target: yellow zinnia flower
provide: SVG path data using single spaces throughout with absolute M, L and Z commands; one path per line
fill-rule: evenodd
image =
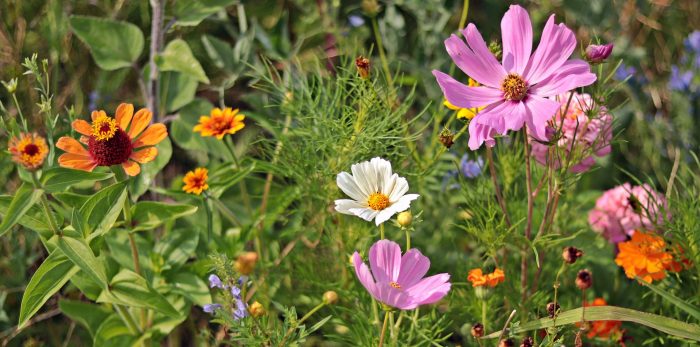
M 234 134 L 245 126 L 243 121 L 246 117 L 242 114 L 239 114 L 239 109 L 226 108 L 222 110 L 219 108 L 213 108 L 209 116 L 204 115 L 200 116 L 199 124 L 194 127 L 193 131 L 198 132 L 204 137 L 214 136 L 221 141 L 226 134 Z
M 19 138 L 13 137 L 9 142 L 9 150 L 12 156 L 12 160 L 30 170 L 36 170 L 42 165 L 48 153 L 48 148 L 45 139 L 41 136 L 36 134 L 22 133 Z
M 196 169 L 187 173 L 183 179 L 184 185 L 182 189 L 186 192 L 192 194 L 200 195 L 201 193 L 209 188 L 208 182 L 208 170 L 205 168 L 196 168 Z

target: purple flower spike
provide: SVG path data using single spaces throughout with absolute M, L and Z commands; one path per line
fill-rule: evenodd
M 403 310 L 410 310 L 422 305 L 435 303 L 444 297 L 449 291 L 451 287 L 449 281 L 450 275 L 445 273 L 423 278 L 430 267 L 430 261 L 416 249 L 410 249 L 402 257 L 400 247 L 397 243 L 387 240 L 380 240 L 371 247 L 369 254 L 370 268 L 365 264 L 357 251 L 353 255 L 353 261 L 357 277 L 370 294 L 376 299 L 386 305 Z
M 240 288 L 236 287 L 237 286 L 232 286 L 231 289 L 231 293 L 234 297 L 239 298 L 240 298 L 241 291 Z
M 218 304 L 205 304 L 203 307 L 204 312 L 209 313 L 213 313 L 218 309 L 222 308 L 222 305 Z
M 233 315 L 234 319 L 238 320 L 243 318 L 247 316 L 248 313 L 247 306 L 243 301 L 244 300 L 237 300 L 236 305 L 237 306 L 235 311 Z
M 586 48 L 585 57 L 588 62 L 595 64 L 601 63 L 609 57 L 612 52 L 613 48 L 613 43 L 602 45 L 590 45 Z
M 217 275 L 213 274 L 211 275 L 210 275 L 208 279 L 210 288 L 215 288 L 215 287 L 223 289 L 225 288 L 225 286 Z
M 468 155 L 466 154 L 461 158 L 460 165 L 461 171 L 464 176 L 471 179 L 478 177 L 481 173 L 484 166 L 484 162 L 481 157 L 477 157 L 477 160 L 469 160 Z

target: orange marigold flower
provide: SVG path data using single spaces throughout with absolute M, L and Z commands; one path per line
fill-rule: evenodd
M 208 170 L 205 168 L 196 168 L 196 169 L 187 173 L 183 179 L 184 185 L 182 189 L 188 193 L 199 195 L 204 191 L 209 188 L 208 182 Z
M 11 153 L 13 161 L 23 166 L 29 170 L 36 170 L 42 165 L 49 151 L 44 138 L 36 133 L 23 133 L 18 137 L 13 137 L 9 142 L 9 152 Z
M 621 328 L 622 321 L 615 321 L 611 320 L 609 321 L 592 321 L 587 336 L 589 339 L 594 337 L 603 338 L 609 338 L 612 336 L 617 336 L 622 333 Z M 606 301 L 602 298 L 597 298 L 591 303 L 584 303 L 584 307 L 595 306 L 605 306 L 607 305 Z
M 121 103 L 116 110 L 116 118 L 110 118 L 103 110 L 91 112 L 92 123 L 82 120 L 75 120 L 72 124 L 73 129 L 82 135 L 79 142 L 72 137 L 64 136 L 59 139 L 55 146 L 67 152 L 59 157 L 58 161 L 61 166 L 86 171 L 91 171 L 97 166 L 104 166 L 121 165 L 126 173 L 131 177 L 140 174 L 140 165 L 155 160 L 158 152 L 154 146 L 167 137 L 167 129 L 164 124 L 158 123 L 150 125 L 152 114 L 148 109 L 141 109 L 134 114 L 134 108 L 132 104 Z
M 666 271 L 671 271 L 676 272 L 681 270 L 680 264 L 674 260 L 674 256 L 670 252 L 663 238 L 653 233 L 635 231 L 629 241 L 618 243 L 619 252 L 615 260 L 616 264 L 624 268 L 625 273 L 629 279 L 638 277 L 649 284 L 654 280 L 662 280 L 666 275 Z
M 468 281 L 471 282 L 473 287 L 478 287 L 483 286 L 494 287 L 501 283 L 506 279 L 504 273 L 500 268 L 496 268 L 493 273 L 487 274 L 483 274 L 482 269 L 476 268 L 469 271 L 468 277 Z
M 243 121 L 246 117 L 242 114 L 240 114 L 238 109 L 225 108 L 223 111 L 219 108 L 214 108 L 211 112 L 209 116 L 204 115 L 200 116 L 199 124 L 194 127 L 193 131 L 201 133 L 201 136 L 205 137 L 214 136 L 221 141 L 226 134 L 234 134 L 245 126 Z

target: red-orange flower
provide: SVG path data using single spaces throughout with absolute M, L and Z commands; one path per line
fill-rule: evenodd
M 679 272 L 682 268 L 681 264 L 675 261 L 672 253 L 663 238 L 653 233 L 635 231 L 630 240 L 618 244 L 619 252 L 615 260 L 616 264 L 624 268 L 625 273 L 629 279 L 638 277 L 649 284 L 654 280 L 660 280 L 666 277 L 666 271 Z
M 483 286 L 494 287 L 501 283 L 506 279 L 504 273 L 500 268 L 496 268 L 493 273 L 487 274 L 483 274 L 482 269 L 476 268 L 469 271 L 468 277 L 468 281 L 471 282 L 473 287 L 478 287 Z
M 23 166 L 29 170 L 36 170 L 42 165 L 49 151 L 45 140 L 42 136 L 35 134 L 23 133 L 18 137 L 13 137 L 9 142 L 9 152 L 11 153 L 13 161 Z
M 245 118 L 244 114 L 240 114 L 238 109 L 225 108 L 223 111 L 219 108 L 213 108 L 209 116 L 204 115 L 200 116 L 199 124 L 194 127 L 192 131 L 200 132 L 202 137 L 214 136 L 221 141 L 226 134 L 234 134 L 245 126 L 243 121 Z
M 82 135 L 79 142 L 73 138 L 65 136 L 60 138 L 55 146 L 67 152 L 59 157 L 58 161 L 61 166 L 86 171 L 91 171 L 97 166 L 104 166 L 121 165 L 128 175 L 133 176 L 140 174 L 139 163 L 143 164 L 154 160 L 157 155 L 157 150 L 154 146 L 168 136 L 167 129 L 164 124 L 158 123 L 149 126 L 153 114 L 147 109 L 141 109 L 134 114 L 134 108 L 132 104 L 121 103 L 116 110 L 116 118 L 110 118 L 103 110 L 91 112 L 92 123 L 82 120 L 77 120 L 72 123 L 73 129 Z
M 620 328 L 622 323 L 621 321 L 614 321 L 591 321 L 590 329 L 587 334 L 587 338 L 592 338 L 596 337 L 601 338 L 609 338 L 612 336 L 619 336 L 622 332 Z M 602 298 L 597 298 L 591 303 L 584 303 L 584 307 L 595 306 L 605 306 L 607 305 L 606 301 Z
M 185 192 L 198 195 L 209 188 L 208 182 L 208 170 L 205 168 L 196 168 L 196 169 L 187 173 L 183 179 L 184 186 L 182 188 Z

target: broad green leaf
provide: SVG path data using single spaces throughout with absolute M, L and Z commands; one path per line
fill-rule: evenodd
M 140 56 L 144 46 L 144 37 L 142 32 L 136 25 L 126 22 L 87 16 L 72 16 L 70 19 L 70 24 L 74 32 L 90 49 L 92 55 L 96 63 L 101 69 L 108 70 L 113 70 L 125 67 L 130 67 Z
M 89 299 L 95 301 L 102 291 L 99 285 L 83 272 L 79 271 L 69 279 L 71 284 L 78 288 L 82 294 L 83 294 Z
M 197 79 L 200 82 L 209 84 L 210 82 L 198 60 L 194 56 L 188 44 L 183 39 L 175 39 L 170 41 L 161 54 L 157 58 L 157 62 L 158 66 L 161 71 L 176 71 Z
M 211 195 L 218 198 L 228 189 L 242 180 L 255 170 L 255 163 L 250 165 L 235 171 L 234 175 L 230 174 L 232 170 L 230 166 L 226 167 L 222 170 L 218 170 L 212 173 L 211 177 L 210 190 Z
M 107 282 L 108 284 L 104 261 L 97 258 L 92 251 L 85 240 L 64 235 L 59 237 L 58 238 L 58 246 L 61 251 L 77 266 L 103 289 L 107 288 Z
M 113 259 L 123 268 L 134 270 L 134 264 L 132 252 L 129 239 L 128 238 L 128 231 L 124 230 L 118 230 L 117 232 L 106 234 L 104 239 L 109 249 L 111 259 Z M 142 273 L 146 278 L 150 278 L 150 274 L 152 271 L 152 256 L 147 256 L 152 253 L 152 243 L 148 241 L 144 238 L 137 234 L 133 234 L 134 239 L 139 253 L 139 262 Z
M 195 26 L 209 16 L 222 10 L 227 6 L 231 5 L 237 2 L 239 0 L 201 0 L 197 1 L 185 0 L 176 0 L 174 6 L 174 15 L 177 20 L 177 24 L 183 26 Z
M 587 321 L 610 320 L 633 322 L 655 329 L 668 334 L 697 341 L 700 341 L 700 326 L 679 321 L 671 318 L 621 307 L 611 306 L 593 306 L 591 307 L 585 307 L 585 318 Z M 522 332 L 546 328 L 554 326 L 554 320 L 550 318 L 543 318 L 541 319 L 521 324 L 513 327 L 510 332 L 514 334 L 518 334 Z M 556 326 L 560 326 L 577 323 L 581 321 L 583 307 L 563 312 L 556 317 Z M 502 332 L 498 331 L 485 336 L 484 338 L 498 338 Z
M 200 306 L 207 304 L 212 303 L 212 300 L 210 292 L 206 282 L 201 279 L 195 274 L 187 272 L 178 272 L 173 275 L 168 277 L 169 288 L 173 291 L 185 297 L 194 304 Z
M 111 313 L 111 311 L 102 306 L 86 302 L 62 299 L 59 302 L 59 307 L 62 313 L 85 327 L 93 338 L 101 324 Z
M 43 305 L 48 299 L 61 289 L 68 280 L 80 270 L 58 249 L 52 252 L 43 262 L 32 276 L 23 294 L 19 316 L 18 328 L 22 328 L 28 321 Z
M 129 180 L 129 189 L 133 200 L 145 193 L 150 185 L 153 179 L 165 166 L 170 160 L 172 153 L 172 147 L 170 139 L 166 138 L 155 147 L 158 149 L 158 156 L 151 162 L 141 165 L 141 173 L 137 176 Z
M 70 192 L 56 192 L 52 194 L 52 197 L 58 201 L 62 204 L 74 208 L 79 208 L 93 195 L 88 195 L 78 194 Z
M 216 67 L 230 71 L 234 71 L 235 68 L 233 60 L 233 55 L 234 53 L 232 47 L 226 42 L 210 35 L 203 35 L 201 39 L 203 45 L 209 57 L 213 62 Z
M 53 233 L 46 219 L 46 216 L 43 210 L 39 205 L 35 204 L 16 222 L 24 227 L 35 231 L 46 239 L 50 238 L 53 234 Z M 0 215 L 4 215 L 5 211 L 7 211 L 13 199 L 13 196 L 0 196 Z M 54 214 L 58 225 L 63 225 L 63 216 L 60 214 Z
M 664 298 L 692 316 L 698 320 L 700 320 L 700 308 L 690 303 L 675 296 L 667 291 L 662 289 L 660 286 L 651 284 L 640 280 L 639 283 L 647 287 Z
M 132 208 L 132 231 L 150 230 L 164 223 L 196 212 L 197 208 L 196 206 L 181 204 L 170 204 L 152 201 L 145 201 L 135 204 Z
M 131 333 L 118 314 L 112 314 L 105 320 L 98 323 L 100 323 L 94 335 L 93 342 L 93 346 L 127 347 L 134 346 L 133 342 L 135 338 Z
M 132 271 L 123 268 L 110 282 L 109 290 L 103 290 L 96 302 L 104 302 L 125 305 L 131 307 L 149 308 L 175 318 L 179 315 L 178 311 L 160 294 L 151 287 L 150 287 L 145 279 Z
M 166 263 L 172 267 L 178 267 L 186 262 L 190 257 L 194 256 L 195 250 L 197 246 L 199 238 L 199 233 L 192 230 L 176 229 L 171 231 L 155 245 L 154 252 L 162 256 Z
M 161 106 L 169 112 L 177 111 L 189 103 L 194 100 L 198 84 L 197 79 L 188 75 L 179 72 L 169 71 L 165 71 L 160 73 L 161 83 L 161 88 L 160 92 L 162 104 Z
M 25 215 L 40 198 L 43 193 L 43 190 L 33 188 L 31 184 L 23 183 L 16 192 L 6 211 L 3 215 L 2 223 L 0 223 L 0 237 L 8 231 Z
M 84 203 L 78 212 L 83 217 L 83 230 L 87 230 L 91 233 L 102 234 L 110 229 L 117 219 L 120 213 L 127 195 L 126 186 L 125 182 L 120 182 L 107 187 L 97 192 Z M 73 221 L 74 225 L 78 221 Z
M 48 192 L 54 192 L 63 191 L 72 185 L 79 183 L 102 181 L 113 177 L 113 173 L 109 173 L 89 172 L 59 167 L 48 169 L 42 176 L 42 187 Z

